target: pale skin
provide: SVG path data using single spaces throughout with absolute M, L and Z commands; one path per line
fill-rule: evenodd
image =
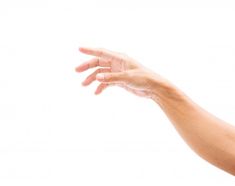
M 92 68 L 99 67 L 95 71 L 84 80 L 82 84 L 86 86 L 95 81 L 99 81 L 100 83 L 95 92 L 95 94 L 100 94 L 103 90 L 109 86 L 119 86 L 136 95 L 143 97 L 149 98 L 159 105 L 183 139 L 197 154 L 210 163 L 219 168 L 235 176 L 235 127 L 211 114 L 194 102 L 186 95 L 174 85 L 166 79 L 143 66 L 135 60 L 125 54 L 119 53 L 104 49 L 98 48 L 90 48 L 80 47 L 78 51 L 94 57 L 92 59 L 83 63 L 76 68 L 76 71 L 80 73 Z

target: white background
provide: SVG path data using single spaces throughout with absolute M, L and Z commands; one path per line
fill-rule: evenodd
M 41 185 L 79 185 L 84 186 L 97 185 L 108 186 L 181 185 L 234 185 L 234 177 L 218 169 L 201 159 L 185 144 L 161 110 L 153 101 L 135 96 L 116 87 L 107 89 L 99 96 L 94 95 L 97 82 L 87 88 L 81 87 L 81 82 L 92 70 L 83 74 L 77 74 L 74 68 L 89 57 L 78 53 L 78 46 L 102 47 L 125 53 L 135 58 L 141 63 L 167 78 L 203 107 L 222 119 L 235 124 L 235 90 L 234 86 L 235 52 L 235 8 L 231 1 L 189 1 L 121 0 L 117 1 L 105 0 L 98 1 L 60 0 L 37 1 L 29 0 L 0 0 L 0 186 L 15 185 L 34 186 Z

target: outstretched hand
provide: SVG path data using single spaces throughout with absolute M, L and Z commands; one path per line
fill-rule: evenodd
M 83 85 L 86 86 L 97 80 L 102 83 L 97 88 L 95 93 L 99 94 L 107 87 L 113 85 L 117 85 L 139 96 L 148 97 L 150 98 L 158 104 L 183 138 L 196 153 L 212 164 L 234 175 L 235 175 L 235 127 L 221 120 L 200 107 L 175 86 L 157 74 L 147 69 L 133 59 L 124 54 L 113 52 L 105 49 L 83 48 L 78 48 L 82 53 L 94 56 L 94 58 L 82 64 L 76 68 L 76 72 L 82 72 L 95 67 L 99 67 L 83 81 Z
M 152 93 L 153 85 L 154 81 L 158 80 L 158 82 L 164 82 L 164 80 L 158 75 L 147 69 L 140 64 L 136 61 L 125 54 L 119 53 L 104 49 L 96 48 L 90 48 L 80 47 L 79 50 L 81 52 L 88 55 L 94 56 L 95 57 L 83 63 L 76 68 L 76 72 L 83 72 L 92 68 L 99 67 L 85 79 L 82 84 L 85 86 L 90 85 L 93 81 L 98 80 L 100 83 L 95 92 L 95 94 L 100 94 L 103 90 L 109 86 L 113 86 L 114 85 L 119 86 L 125 89 L 130 92 L 143 97 L 151 97 Z

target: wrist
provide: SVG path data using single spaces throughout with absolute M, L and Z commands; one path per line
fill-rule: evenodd
M 165 104 L 169 102 L 176 102 L 174 103 L 180 102 L 186 99 L 186 97 L 183 92 L 178 89 L 178 88 L 168 81 L 164 79 L 161 79 L 160 82 L 158 77 L 157 79 L 153 79 L 152 84 L 152 97 L 151 95 L 152 100 L 161 105 Z

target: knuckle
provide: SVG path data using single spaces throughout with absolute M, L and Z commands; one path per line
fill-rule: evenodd
M 97 64 L 99 67 L 101 63 L 100 58 L 101 57 L 97 57 L 96 60 L 97 60 Z
M 102 68 L 101 70 L 100 68 L 96 70 L 96 73 L 101 73 L 102 72 Z
M 101 58 L 104 54 L 104 51 L 102 50 L 99 51 L 99 55 Z
M 107 71 L 107 69 L 104 69 L 100 68 L 99 72 L 102 73 L 108 72 Z
M 102 48 L 97 48 L 98 54 L 98 56 L 102 57 L 104 54 L 104 49 Z

